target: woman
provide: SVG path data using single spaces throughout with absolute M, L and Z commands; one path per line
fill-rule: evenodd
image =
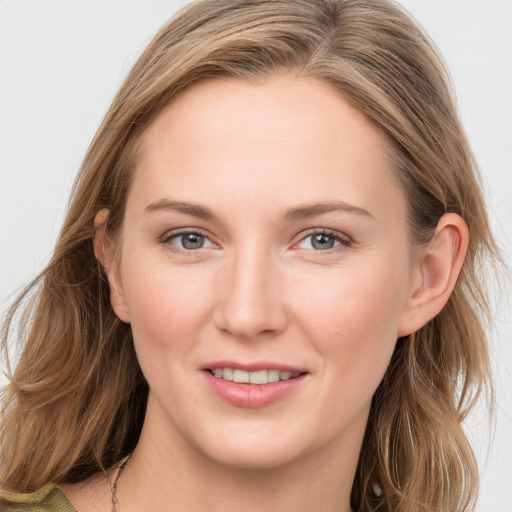
M 457 117 L 441 62 L 424 34 L 401 9 L 386 1 L 252 1 L 218 0 L 193 3 L 159 32 L 123 84 L 86 155 L 52 261 L 10 312 L 4 332 L 5 343 L 15 314 L 33 289 L 22 324 L 24 348 L 4 398 L 2 433 L 2 486 L 6 511 L 24 502 L 35 510 L 163 510 L 244 509 L 265 510 L 472 510 L 476 493 L 477 469 L 461 423 L 489 376 L 484 324 L 487 301 L 475 272 L 482 262 L 496 254 L 471 153 Z

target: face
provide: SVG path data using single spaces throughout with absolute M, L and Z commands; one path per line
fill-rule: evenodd
M 138 359 L 151 389 L 145 429 L 163 445 L 181 444 L 201 456 L 229 466 L 272 467 L 317 453 L 359 451 L 373 393 L 383 377 L 399 335 L 404 306 L 411 291 L 412 260 L 409 247 L 404 194 L 388 167 L 382 135 L 368 120 L 328 86 L 316 80 L 282 75 L 258 85 L 227 79 L 216 79 L 198 84 L 165 109 L 143 135 L 140 157 L 128 201 L 120 241 L 120 260 L 114 281 L 114 306 L 120 318 L 131 323 Z

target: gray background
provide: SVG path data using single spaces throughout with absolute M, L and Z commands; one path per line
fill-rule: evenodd
M 71 184 L 89 143 L 123 77 L 155 32 L 185 1 L 169 0 L 74 0 L 0 0 L 0 311 L 4 312 L 17 291 L 39 271 L 48 259 L 60 226 Z M 493 226 L 507 260 L 511 262 L 512 190 L 512 0 L 401 0 L 426 28 L 443 53 L 453 76 L 462 118 L 484 174 Z M 483 473 L 479 511 L 512 512 L 512 318 L 509 301 L 503 296 L 496 300 L 496 327 L 492 334 L 496 387 L 497 411 L 494 431 L 490 427 L 484 406 L 467 421 L 467 429 L 474 442 Z

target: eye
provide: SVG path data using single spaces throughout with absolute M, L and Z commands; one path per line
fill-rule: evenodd
M 340 246 L 351 246 L 351 239 L 347 236 L 337 232 L 325 230 L 317 230 L 305 236 L 299 243 L 297 247 L 305 249 L 312 249 L 315 251 L 328 251 L 332 249 L 335 249 Z
M 167 236 L 163 240 L 163 244 L 169 244 L 175 250 L 186 252 L 189 251 L 195 251 L 203 248 L 213 246 L 212 242 L 204 235 L 195 231 L 180 231 L 182 232 L 173 233 Z

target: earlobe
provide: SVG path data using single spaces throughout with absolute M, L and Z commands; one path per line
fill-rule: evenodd
M 409 335 L 418 330 L 441 311 L 447 302 L 454 288 L 463 264 L 469 241 L 469 231 L 466 223 L 459 215 L 452 213 L 447 213 L 440 218 L 433 237 L 428 246 L 422 249 L 416 267 L 416 275 L 403 311 L 398 332 L 398 337 Z
M 94 252 L 97 259 L 106 273 L 109 282 L 111 305 L 119 319 L 124 322 L 129 323 L 130 319 L 129 313 L 120 276 L 116 255 L 116 249 L 114 243 L 108 236 L 106 229 L 106 223 L 109 213 L 109 209 L 102 209 L 96 215 L 94 221 L 95 234 L 94 237 Z

